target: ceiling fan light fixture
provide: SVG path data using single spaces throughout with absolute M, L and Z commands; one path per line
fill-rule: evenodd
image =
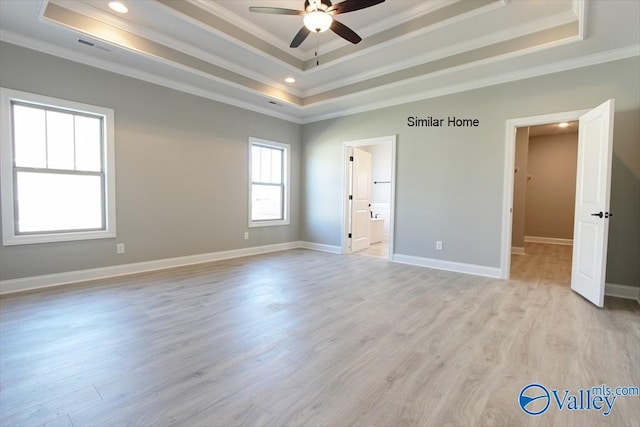
M 332 26 L 333 20 L 332 16 L 328 13 L 321 11 L 316 11 L 311 12 L 306 14 L 303 19 L 304 24 L 310 31 L 319 33 L 323 32 L 327 30 Z

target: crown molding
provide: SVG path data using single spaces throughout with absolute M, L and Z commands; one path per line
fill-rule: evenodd
M 640 44 L 628 46 L 608 51 L 526 69 L 432 89 L 414 92 L 410 95 L 397 97 L 350 108 L 337 109 L 329 113 L 313 114 L 312 109 L 318 105 L 307 107 L 292 107 L 300 113 L 286 113 L 261 107 L 210 91 L 204 91 L 200 88 L 161 77 L 129 67 L 116 64 L 109 61 L 83 55 L 81 53 L 0 29 L 0 41 L 6 42 L 112 72 L 145 81 L 247 110 L 299 124 L 303 124 L 350 115 L 461 92 L 574 69 L 640 56 Z M 400 83 L 407 84 L 416 83 L 406 81 Z M 349 98 L 356 95 L 344 97 Z
M 410 95 L 397 97 L 352 108 L 346 108 L 327 113 L 309 115 L 303 118 L 302 123 L 304 124 L 356 114 L 394 106 L 472 90 L 561 72 L 640 56 L 640 44 L 637 44 L 616 49 L 544 65 L 492 76 L 427 90 L 414 92 Z
M 0 41 L 5 42 L 82 64 L 147 82 L 229 105 L 295 123 L 302 123 L 301 119 L 297 116 L 260 107 L 252 103 L 242 101 L 188 84 L 177 82 L 175 80 L 162 77 L 130 67 L 114 63 L 110 61 L 84 55 L 79 52 L 69 49 L 56 46 L 42 41 L 16 34 L 6 30 L 0 29 Z M 263 98 L 270 99 L 268 95 L 260 93 Z M 283 100 L 273 99 L 281 104 Z
M 307 97 L 354 84 L 362 81 L 386 75 L 429 62 L 488 46 L 493 44 L 550 29 L 575 21 L 575 17 L 569 11 L 549 17 L 524 25 L 518 25 L 512 28 L 494 33 L 487 36 L 469 40 L 434 51 L 429 52 L 401 62 L 390 63 L 386 66 L 371 70 L 320 86 L 300 92 L 302 97 Z M 540 50 L 550 47 L 549 45 L 543 45 L 534 50 Z M 557 43 L 564 44 L 564 39 Z M 512 54 L 517 57 L 517 51 Z M 399 44 L 405 40 L 399 40 Z
M 302 97 L 301 90 L 286 85 L 281 82 L 265 78 L 265 75 L 235 64 L 225 59 L 206 51 L 144 27 L 127 22 L 122 19 L 80 2 L 73 2 L 73 12 L 89 17 L 109 26 L 119 29 L 178 51 L 218 66 L 235 73 L 291 94 L 297 97 Z M 65 25 L 44 16 L 47 4 L 51 3 L 67 9 L 64 2 L 53 0 L 43 0 L 44 6 L 42 10 L 41 21 L 58 25 Z M 91 34 L 86 35 L 90 37 L 111 44 L 116 47 L 120 47 Z M 179 13 L 168 7 L 168 12 L 175 15 Z

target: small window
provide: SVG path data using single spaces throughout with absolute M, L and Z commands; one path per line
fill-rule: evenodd
M 115 237 L 115 189 L 113 171 L 113 110 L 1 88 L 2 123 L 0 172 L 1 176 L 3 244 L 8 245 Z
M 289 224 L 288 201 L 289 145 L 254 138 L 250 138 L 250 159 L 249 220 L 249 227 Z

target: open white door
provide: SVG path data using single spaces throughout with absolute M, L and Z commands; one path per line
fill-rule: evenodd
M 370 247 L 370 212 L 371 190 L 371 170 L 372 158 L 371 154 L 361 149 L 353 147 L 352 176 L 352 198 L 351 221 L 351 252 L 355 252 Z
M 603 307 L 604 299 L 609 217 L 613 214 L 609 213 L 614 111 L 614 100 L 611 99 L 582 116 L 579 121 L 578 156 L 572 266 L 571 288 L 599 307 Z

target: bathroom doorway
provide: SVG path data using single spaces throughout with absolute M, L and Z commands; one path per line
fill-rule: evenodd
M 393 243 L 395 200 L 395 173 L 396 135 L 344 142 L 344 212 L 342 228 L 342 253 L 384 258 L 391 260 L 393 255 Z

